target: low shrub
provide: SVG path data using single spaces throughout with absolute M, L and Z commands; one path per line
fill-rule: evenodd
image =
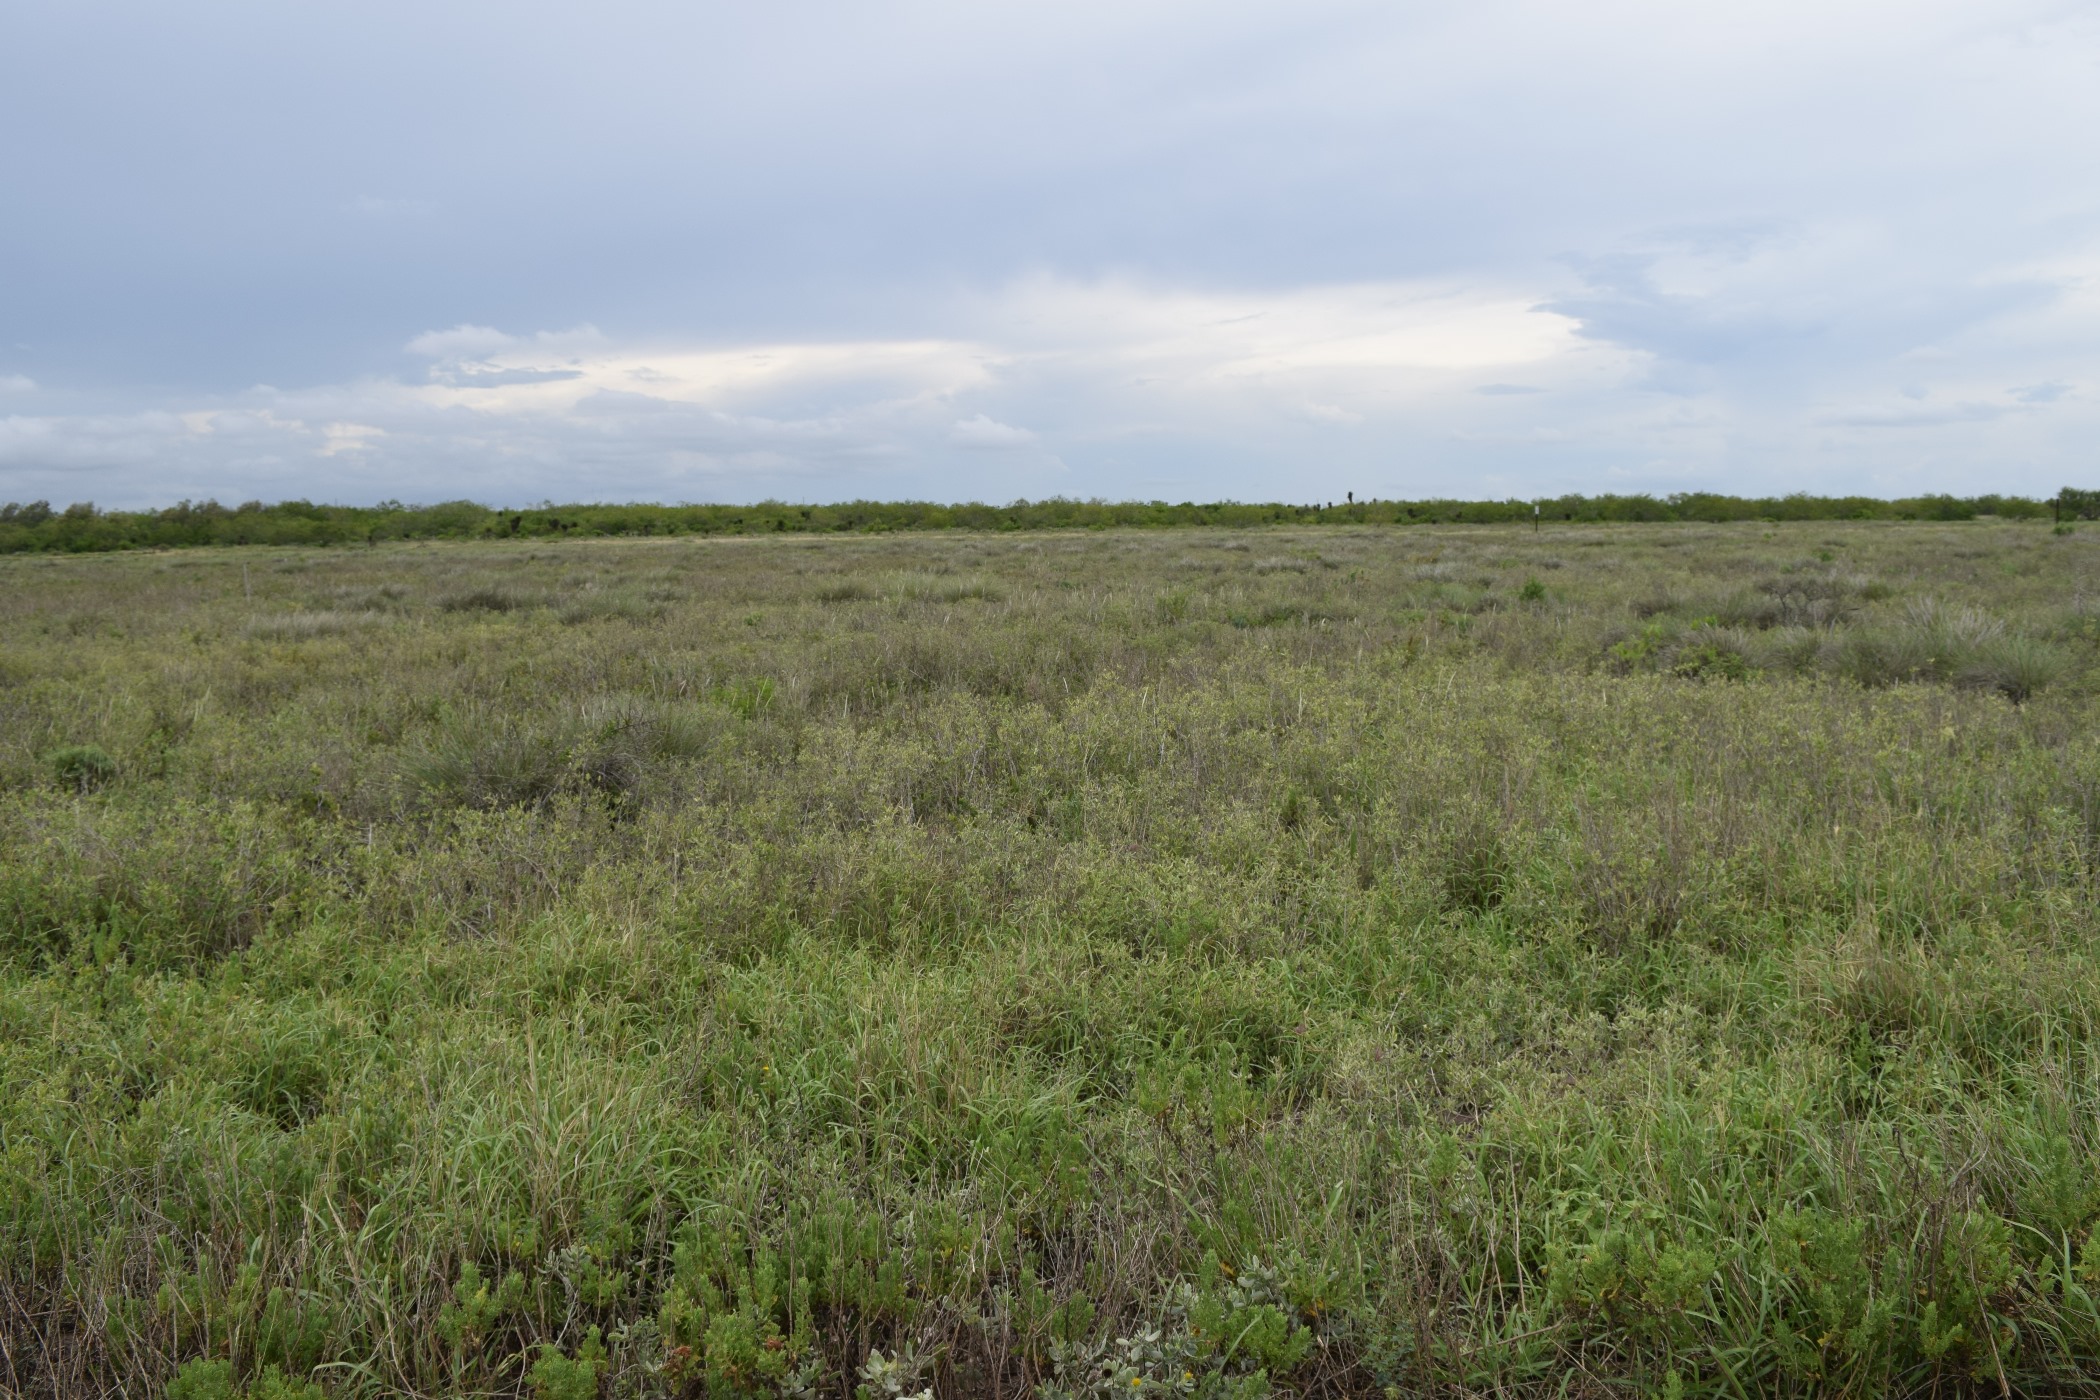
M 529 609 L 544 605 L 544 597 L 508 585 L 484 584 L 448 591 L 437 598 L 437 606 L 444 612 L 506 612 Z
M 45 755 L 45 764 L 52 777 L 60 786 L 83 794 L 112 780 L 117 776 L 118 766 L 113 758 L 98 745 L 64 745 Z

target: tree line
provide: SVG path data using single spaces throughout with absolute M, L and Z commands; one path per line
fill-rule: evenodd
M 769 501 L 750 505 L 606 503 L 500 508 L 463 500 L 423 506 L 388 501 L 372 506 L 318 505 L 302 500 L 225 506 L 210 500 L 153 510 L 103 510 L 82 502 L 55 511 L 47 501 L 0 505 L 0 553 L 104 551 L 214 545 L 343 545 L 405 540 L 855 533 L 919 530 L 1003 531 L 1124 527 L 1159 528 L 1293 524 L 1461 524 L 1851 520 L 2100 519 L 2100 491 L 2066 488 L 2049 500 L 2003 495 L 1929 495 L 1898 499 L 1817 496 L 1741 497 L 1712 493 L 1571 495 L 1533 500 L 1350 500 L 1341 503 L 1119 502 L 1060 498 L 1004 504 L 861 501 L 806 505 Z

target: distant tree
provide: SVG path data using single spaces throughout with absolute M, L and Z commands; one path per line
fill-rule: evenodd
M 2100 519 L 2100 490 L 2081 489 L 2065 486 L 2059 492 L 2055 502 L 2060 518 L 2071 518 L 2085 520 Z

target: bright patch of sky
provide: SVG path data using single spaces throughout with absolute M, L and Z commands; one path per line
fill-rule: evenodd
M 1069 0 L 1053 5 L 817 0 L 770 3 L 93 3 L 23 0 L 0 26 L 0 498 L 149 506 L 185 498 L 710 500 L 1078 496 L 1273 499 L 1619 491 L 2030 492 L 2100 481 L 2100 5 L 2022 0 L 1781 0 L 1737 8 L 1663 3 Z

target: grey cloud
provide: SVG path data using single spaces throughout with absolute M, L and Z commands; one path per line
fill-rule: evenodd
M 1925 405 L 1827 415 L 1817 421 L 1828 426 L 1860 428 L 1915 428 L 1993 421 L 2015 411 L 2013 406 L 1983 402 L 1968 402 L 1942 405 Z
M 449 329 L 425 331 L 408 342 L 405 348 L 409 353 L 447 360 L 484 356 L 505 350 L 519 344 L 519 338 L 492 327 L 463 322 Z
M 1652 247 L 1570 260 L 1582 279 L 1582 288 L 1546 302 L 1542 308 L 1574 319 L 1580 336 L 1654 357 L 1648 385 L 1679 393 L 1712 390 L 1724 375 L 1744 386 L 1766 386 L 1775 378 L 1804 383 L 1887 361 L 2023 313 L 2045 310 L 2072 289 L 2067 280 L 2024 273 L 2009 275 L 1987 264 L 1956 272 L 1941 264 L 1944 254 L 1912 259 L 1874 243 L 1847 247 L 1844 231 L 1834 230 L 1817 239 L 1789 229 L 1784 237 L 1743 230 L 1724 238 L 1687 237 L 1675 248 Z M 1670 290 L 1663 271 L 1673 260 L 1691 263 L 1691 279 L 1708 284 L 1700 291 Z
M 1036 434 L 1030 430 L 1002 423 L 980 413 L 972 418 L 955 422 L 948 433 L 949 441 L 959 447 L 982 450 L 1007 450 L 1034 446 L 1037 440 Z
M 1578 321 L 1580 335 L 1691 365 L 1712 366 L 1749 356 L 1787 350 L 1816 337 L 1826 329 L 1820 318 L 1779 316 L 1760 308 L 1729 307 L 1716 299 L 1666 292 L 1656 286 L 1653 271 L 1658 255 L 1650 253 L 1623 253 L 1579 260 L 1584 290 L 1546 303 L 1543 308 Z
M 582 372 L 571 369 L 504 369 L 482 366 L 466 366 L 434 367 L 429 374 L 430 381 L 457 387 L 490 388 L 507 386 L 568 381 L 582 378 Z
M 2053 403 L 2072 391 L 2072 386 L 2066 383 L 2053 381 L 2017 388 L 2011 391 L 2016 399 L 2025 404 L 2042 404 Z

